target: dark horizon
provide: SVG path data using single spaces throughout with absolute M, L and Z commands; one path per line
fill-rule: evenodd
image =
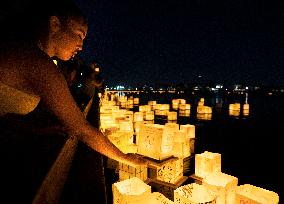
M 88 18 L 90 26 L 84 49 L 80 56 L 87 61 L 97 60 L 101 65 L 106 82 L 111 85 L 120 84 L 129 84 L 134 86 L 138 84 L 163 83 L 182 83 L 193 82 L 201 75 L 205 80 L 220 83 L 240 83 L 270 85 L 284 85 L 284 59 L 282 55 L 284 50 L 284 16 L 283 3 L 275 1 L 267 2 L 263 0 L 253 0 L 243 1 L 223 0 L 213 1 L 205 0 L 155 1 L 146 0 L 142 1 L 107 1 L 76 0 Z

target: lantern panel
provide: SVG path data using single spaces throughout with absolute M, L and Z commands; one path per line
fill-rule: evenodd
M 142 181 L 146 181 L 148 177 L 147 174 L 147 167 L 140 166 L 138 167 L 133 167 L 129 165 L 119 162 L 119 180 L 121 181 L 134 177 L 136 177 L 142 180 Z
M 243 185 L 237 186 L 236 193 L 236 203 L 245 204 L 278 204 L 279 202 L 279 197 L 277 193 L 258 187 L 249 184 L 245 184 Z
M 175 190 L 174 191 L 174 198 L 175 204 L 216 204 L 216 197 L 214 193 L 206 187 L 205 186 L 194 183 L 190 184 L 188 184 L 180 187 Z
M 143 182 L 142 180 L 136 177 L 134 177 L 129 179 L 112 184 L 113 199 L 113 203 L 116 204 L 143 204 L 148 202 L 151 197 L 151 187 Z
M 228 204 L 232 203 L 233 204 L 235 203 L 236 195 L 236 188 L 238 184 L 238 178 L 225 174 L 226 173 L 216 172 L 218 173 L 213 173 L 205 177 L 202 184 L 212 191 L 216 194 L 216 203 L 219 204 Z
M 203 178 L 212 173 L 217 172 L 221 172 L 221 154 L 217 153 L 214 153 L 206 151 L 204 153 L 198 154 L 195 155 L 195 174 L 198 176 Z

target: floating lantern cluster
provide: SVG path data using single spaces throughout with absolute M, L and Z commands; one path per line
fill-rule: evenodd
M 149 102 L 148 105 L 139 106 L 139 112 L 128 111 L 120 108 L 113 102 L 104 101 L 101 107 L 101 129 L 114 144 L 125 153 L 137 153 L 152 162 L 146 167 L 134 167 L 121 163 L 118 164 L 119 180 L 112 185 L 113 197 L 113 203 L 118 204 L 137 204 L 141 203 L 152 204 L 158 203 L 171 204 L 201 204 L 205 203 L 228 204 L 275 204 L 279 203 L 279 197 L 277 193 L 258 187 L 249 184 L 239 185 L 238 178 L 222 172 L 221 163 L 221 154 L 207 151 L 197 154 L 194 153 L 195 131 L 195 126 L 190 124 L 182 125 L 169 122 L 172 119 L 176 119 L 177 112 L 170 111 L 169 104 L 157 104 L 156 101 Z M 195 162 L 193 178 L 195 178 L 193 183 L 183 184 L 188 178 L 183 175 L 184 169 L 184 158 L 194 158 Z M 212 114 L 212 108 L 204 106 L 204 97 L 198 103 L 197 112 L 202 115 Z M 190 106 L 187 105 L 185 100 L 176 99 L 172 101 L 172 106 L 178 109 L 190 110 Z M 168 122 L 163 125 L 154 123 L 154 116 L 158 114 L 163 115 L 168 117 Z M 237 104 L 230 105 L 230 110 L 240 110 L 241 106 Z M 129 104 L 125 98 L 119 99 L 120 105 Z M 249 104 L 244 104 L 242 108 L 244 112 L 249 110 Z M 154 185 L 157 192 L 152 192 Z
M 248 116 L 249 114 L 249 105 L 250 104 L 246 103 L 242 105 L 239 103 L 231 103 L 233 104 L 229 104 L 229 115 L 231 116 L 238 117 L 241 115 L 241 111 L 242 109 L 243 116 Z

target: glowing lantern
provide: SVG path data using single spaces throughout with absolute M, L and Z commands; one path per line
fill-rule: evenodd
M 183 159 L 173 158 L 169 158 L 167 159 L 159 163 L 160 162 L 153 162 L 153 160 L 149 166 L 149 178 L 156 179 L 160 181 L 161 181 L 174 184 L 178 181 L 183 177 Z
M 179 130 L 175 132 L 174 142 L 173 149 L 173 155 L 176 157 L 180 158 L 184 158 L 190 156 L 191 152 L 190 151 L 190 145 L 189 141 L 190 141 L 185 130 Z
M 249 184 L 245 184 L 237 187 L 236 192 L 236 203 L 241 204 L 278 204 L 279 202 L 279 197 L 277 193 L 258 187 Z
M 191 107 L 190 104 L 180 104 L 179 106 L 179 110 L 190 110 Z
M 197 113 L 197 119 L 200 120 L 212 120 L 212 114 L 202 113 Z
M 212 108 L 207 106 L 202 106 L 198 105 L 197 108 L 197 113 L 204 114 L 208 113 L 206 114 L 212 114 Z
M 115 204 L 144 204 L 148 202 L 151 197 L 151 187 L 143 182 L 142 180 L 136 177 L 134 177 L 129 179 L 112 184 L 113 202 Z
M 138 143 L 138 153 L 142 155 L 147 156 L 154 159 L 161 160 L 165 158 L 167 158 L 171 156 L 172 143 L 173 139 L 173 135 L 171 134 L 165 134 L 166 132 L 163 125 L 155 124 L 142 124 L 140 128 Z
M 190 110 L 179 110 L 179 116 L 185 117 L 189 117 L 190 115 Z
M 168 112 L 168 113 L 167 117 L 169 121 L 173 121 L 177 120 L 177 112 Z
M 229 110 L 240 110 L 240 103 L 235 103 L 233 104 L 229 104 Z
M 153 192 L 151 195 L 151 200 L 150 204 L 173 204 L 175 203 L 164 196 L 164 195 L 158 192 Z
M 247 103 L 243 104 L 243 114 L 244 116 L 248 116 L 249 114 L 249 105 L 250 104 Z
M 134 98 L 133 101 L 134 105 L 138 105 L 139 103 L 139 98 Z
M 174 191 L 174 203 L 177 204 L 209 204 L 213 203 L 215 204 L 216 202 L 215 194 L 210 190 L 204 186 L 195 183 L 191 183 L 180 187 L 175 190 Z
M 127 120 L 123 119 L 125 120 L 120 120 L 118 124 L 119 125 L 119 129 L 122 131 L 128 131 L 133 132 L 133 125 L 132 121 L 128 120 Z
M 132 100 L 134 99 L 128 99 L 127 102 L 127 108 L 133 108 L 134 101 Z
M 143 121 L 143 116 L 144 118 L 143 113 L 144 112 L 135 112 L 134 115 L 134 122 Z
M 250 104 L 247 103 L 243 104 L 243 110 L 249 110 L 249 105 Z
M 127 153 L 127 148 L 129 145 L 133 145 L 133 132 L 127 131 L 121 131 L 115 128 L 109 128 L 105 131 L 109 132 L 107 136 L 110 141 L 118 148 L 122 151 L 122 152 Z
M 148 101 L 148 104 L 151 108 L 151 110 L 155 110 L 155 107 L 157 103 L 156 101 Z
M 154 111 L 149 111 L 145 113 L 145 120 L 151 120 L 149 121 L 154 120 Z
M 187 136 L 187 138 L 195 138 L 195 125 L 187 124 L 185 125 L 180 125 L 180 130 L 184 130 L 186 132 Z
M 195 175 L 199 177 L 203 178 L 212 173 L 219 172 L 221 172 L 221 154 L 217 153 L 214 153 L 206 151 L 204 153 L 198 154 L 195 155 Z
M 148 177 L 147 174 L 147 167 L 145 166 L 132 167 L 132 166 L 121 163 L 119 163 L 119 180 L 122 181 L 131 178 L 136 177 L 142 180 L 142 181 L 146 181 Z
M 210 174 L 203 179 L 202 184 L 212 191 L 216 194 L 216 203 L 219 204 L 228 204 L 232 203 L 233 204 L 235 203 L 236 195 L 236 188 L 238 184 L 238 178 L 219 172 L 215 173 Z
M 173 99 L 172 102 L 172 108 L 175 110 L 177 110 L 179 105 L 179 100 L 177 99 Z

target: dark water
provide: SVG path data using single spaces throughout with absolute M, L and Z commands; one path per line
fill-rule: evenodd
M 205 150 L 222 154 L 222 172 L 239 178 L 239 185 L 247 183 L 269 190 L 276 192 L 281 198 L 283 194 L 282 183 L 280 182 L 283 178 L 283 167 L 281 167 L 284 160 L 283 157 L 284 146 L 282 142 L 282 137 L 284 137 L 284 96 L 256 96 L 245 95 L 221 97 L 215 95 L 207 96 L 182 96 L 171 94 L 145 94 L 139 96 L 140 100 L 140 105 L 146 104 L 150 100 L 155 100 L 159 103 L 166 103 L 170 104 L 173 98 L 184 98 L 191 106 L 191 111 L 189 117 L 178 117 L 178 124 L 194 124 L 196 127 L 196 134 L 195 153 L 203 153 Z M 196 109 L 197 103 L 201 97 L 205 98 L 205 105 L 212 107 L 212 113 L 211 120 L 204 120 L 197 118 Z M 229 115 L 229 104 L 237 102 L 242 104 L 246 101 L 249 105 L 249 114 L 245 116 L 241 110 L 239 116 L 235 116 Z

